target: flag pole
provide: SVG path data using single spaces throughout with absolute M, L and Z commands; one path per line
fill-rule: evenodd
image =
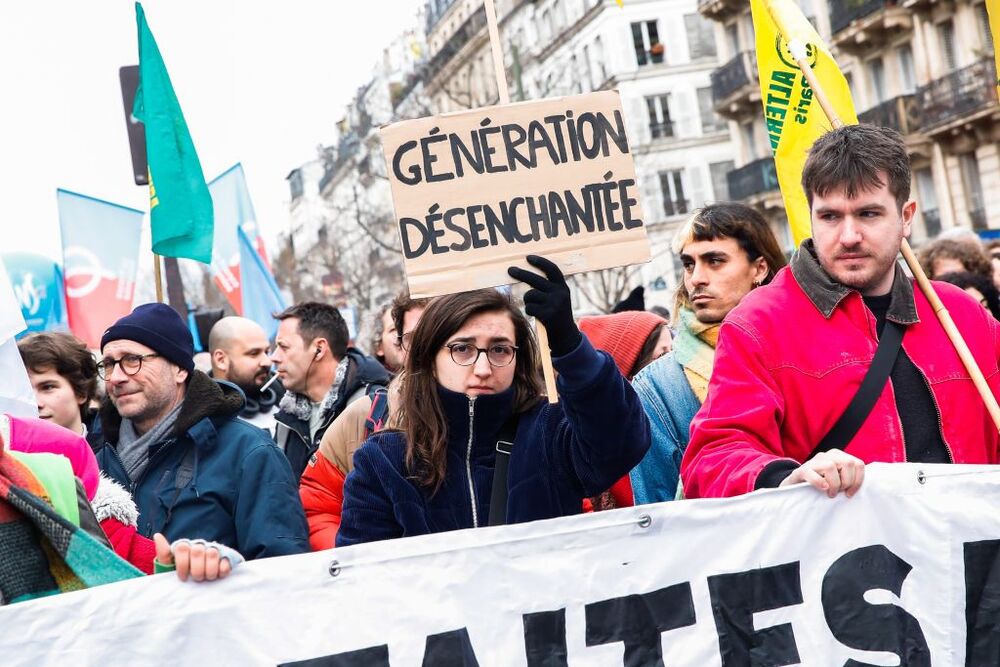
M 979 393 L 996 427 L 1000 432 L 1000 407 L 973 355 L 946 308 L 927 277 L 906 238 L 902 238 L 901 253 L 925 297 L 926 297 Z M 843 124 L 808 62 L 806 46 L 796 38 L 788 42 L 788 48 L 810 86 L 817 101 L 834 128 L 841 128 Z M 776 14 L 768 3 L 772 19 L 781 34 L 788 34 L 783 28 Z
M 160 257 L 158 253 L 153 253 L 154 271 L 154 276 L 156 295 L 156 299 L 158 303 L 164 303 L 162 282 Z
M 494 0 L 484 0 L 484 6 L 485 10 L 500 104 L 507 105 L 511 103 L 504 65 Z M 536 317 L 535 326 L 547 396 L 550 403 L 558 403 L 558 398 L 555 376 L 546 328 Z

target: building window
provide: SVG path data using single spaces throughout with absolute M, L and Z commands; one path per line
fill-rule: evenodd
M 977 158 L 974 152 L 969 152 L 958 156 L 964 187 L 966 204 L 968 211 L 972 229 L 987 229 L 984 198 Z
M 691 60 L 716 56 L 716 47 L 711 23 L 699 13 L 685 15 L 684 19 L 687 35 L 689 54 Z
M 670 94 L 661 94 L 661 95 L 646 97 L 646 102 L 649 120 L 649 124 L 651 135 L 654 139 L 674 136 L 674 129 L 670 114 L 669 106 Z
M 553 20 L 557 31 L 561 31 L 566 26 L 567 22 L 566 14 L 564 4 L 559 0 L 555 0 L 552 7 Z M 554 37 L 557 33 L 553 33 Z
M 876 106 L 886 100 L 886 90 L 884 64 L 881 57 L 877 57 L 867 61 L 867 66 L 869 85 L 869 90 L 872 104 L 869 106 Z
M 740 53 L 739 27 L 737 21 L 734 21 L 725 26 L 726 36 L 730 51 L 730 56 L 733 57 Z
M 912 51 L 910 45 L 905 45 L 896 49 L 897 57 L 899 65 L 901 89 L 904 94 L 910 94 L 916 91 L 916 78 Z
M 555 35 L 552 23 L 551 12 L 547 9 L 541 13 L 541 23 L 540 30 L 543 40 L 550 41 L 554 39 Z
M 657 21 L 634 22 L 631 26 L 633 41 L 638 66 L 662 63 L 664 58 L 664 47 L 659 38 Z
M 730 200 L 730 195 L 728 187 L 728 174 L 735 169 L 735 165 L 733 161 L 726 161 L 709 164 L 710 174 L 712 185 L 714 201 L 718 202 Z
M 669 217 L 688 213 L 689 204 L 685 197 L 683 185 L 683 170 L 672 170 L 659 173 L 665 216 Z
M 296 169 L 289 175 L 288 179 L 291 193 L 291 197 L 293 201 L 304 195 L 304 186 L 302 174 L 300 169 Z
M 928 168 L 924 168 L 915 171 L 915 178 L 920 200 L 922 216 L 924 223 L 926 238 L 930 239 L 936 237 L 941 230 L 940 212 L 933 181 L 932 171 Z
M 697 95 L 702 129 L 703 133 L 709 133 L 727 130 L 727 123 L 715 112 L 711 87 L 706 87 L 697 89 Z
M 979 21 L 980 33 L 983 49 L 990 52 L 994 52 L 993 36 L 990 28 L 989 17 L 985 3 L 976 5 L 976 11 Z
M 593 72 L 591 54 L 589 45 L 584 45 L 582 52 L 583 67 L 584 67 L 583 77 L 587 84 L 587 90 L 590 91 L 594 90 L 596 86 L 600 84 L 600 81 L 595 83 L 593 79 Z
M 857 96 L 855 91 L 852 72 L 846 70 L 843 74 L 849 90 L 851 96 L 852 102 L 856 104 Z
M 597 37 L 594 41 L 594 60 L 595 68 L 598 78 L 598 86 L 601 86 L 608 78 L 604 60 L 605 58 L 603 43 L 601 37 Z
M 758 158 L 755 134 L 753 123 L 752 121 L 741 125 L 741 136 L 747 158 L 746 163 L 754 161 Z
M 949 72 L 957 69 L 957 57 L 954 40 L 954 24 L 950 19 L 937 24 L 937 29 L 942 58 Z

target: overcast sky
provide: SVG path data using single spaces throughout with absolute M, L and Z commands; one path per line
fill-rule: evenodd
M 288 0 L 281 2 L 239 2 L 235 0 L 147 0 L 142 4 L 188 123 L 207 181 L 237 162 L 243 163 L 260 226 L 269 240 L 288 227 L 288 189 L 285 177 L 290 170 L 316 157 L 316 144 L 332 142 L 334 124 L 357 88 L 369 79 L 372 66 L 387 43 L 414 23 L 420 0 Z M 134 186 L 117 68 L 138 63 L 134 3 L 128 0 L 50 0 L 43 2 L 3 2 L 0 10 L 0 217 L 3 227 L 2 251 L 33 250 L 61 260 L 55 190 L 60 187 L 148 212 L 148 189 Z

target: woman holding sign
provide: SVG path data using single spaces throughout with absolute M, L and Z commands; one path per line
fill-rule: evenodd
M 551 405 L 543 398 L 536 342 L 525 316 L 506 295 L 491 289 L 439 297 L 427 308 L 413 335 L 400 398 L 400 413 L 394 429 L 374 435 L 355 454 L 353 472 L 347 477 L 338 546 L 480 526 L 522 522 L 580 513 L 583 498 L 603 492 L 639 462 L 650 445 L 649 424 L 636 395 L 608 354 L 596 351 L 581 334 L 573 319 L 569 289 L 559 268 L 544 258 L 528 255 L 528 262 L 546 275 L 512 267 L 509 275 L 533 287 L 524 296 L 527 313 L 538 318 L 548 330 L 561 403 Z

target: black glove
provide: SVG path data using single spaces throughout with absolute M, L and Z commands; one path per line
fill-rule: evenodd
M 536 317 L 545 327 L 548 334 L 550 350 L 553 356 L 560 357 L 576 349 L 582 336 L 573 318 L 570 290 L 559 267 L 551 261 L 536 255 L 528 255 L 526 259 L 529 264 L 541 270 L 545 277 L 518 267 L 508 267 L 508 275 L 533 287 L 524 296 L 525 311 L 529 316 Z

